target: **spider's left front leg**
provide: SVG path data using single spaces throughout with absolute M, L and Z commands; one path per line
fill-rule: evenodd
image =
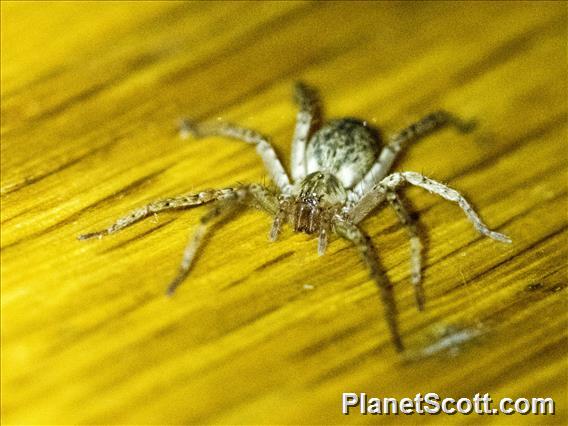
M 394 191 L 403 185 L 407 183 L 424 188 L 430 192 L 436 194 L 449 201 L 457 203 L 464 212 L 477 231 L 486 236 L 500 242 L 511 243 L 511 239 L 505 235 L 491 230 L 485 225 L 469 203 L 459 192 L 439 182 L 435 181 L 415 172 L 402 172 L 389 175 L 376 185 L 367 193 L 350 209 L 349 214 L 350 219 L 355 223 L 359 222 L 365 217 L 375 208 L 384 201 L 388 192 Z
M 379 262 L 375 247 L 372 242 L 370 237 L 354 224 L 344 220 L 336 219 L 333 225 L 334 230 L 338 235 L 354 244 L 369 269 L 371 277 L 375 282 L 379 288 L 385 311 L 385 318 L 388 324 L 390 331 L 392 340 L 397 350 L 401 351 L 404 349 L 398 328 L 397 319 L 396 320 L 397 313 L 392 286 L 385 274 Z

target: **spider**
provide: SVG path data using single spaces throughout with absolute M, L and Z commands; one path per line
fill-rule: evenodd
M 156 201 L 135 210 L 101 231 L 80 235 L 78 239 L 83 240 L 113 234 L 143 219 L 162 211 L 196 207 L 212 203 L 212 209 L 202 217 L 197 229 L 185 249 L 179 271 L 167 289 L 167 294 L 171 295 L 187 276 L 206 233 L 213 223 L 229 215 L 242 205 L 262 209 L 273 217 L 269 238 L 272 242 L 277 239 L 283 224 L 289 223 L 295 231 L 318 235 L 318 254 L 323 255 L 327 247 L 329 235 L 333 233 L 350 242 L 356 247 L 379 289 L 385 307 L 384 311 L 393 344 L 398 351 L 404 350 L 398 327 L 392 287 L 381 267 L 371 238 L 359 225 L 372 211 L 386 203 L 390 204 L 402 225 L 406 227 L 410 239 L 411 263 L 411 277 L 418 309 L 424 309 L 424 296 L 421 284 L 421 243 L 416 223 L 396 191 L 405 184 L 416 185 L 459 205 L 476 230 L 488 237 L 501 242 L 510 243 L 508 236 L 489 230 L 464 197 L 454 189 L 415 172 L 398 172 L 387 175 L 398 154 L 410 143 L 446 125 L 452 125 L 462 132 L 469 132 L 473 126 L 444 111 L 434 112 L 392 136 L 381 149 L 378 134 L 363 121 L 352 118 L 334 119 L 320 126 L 321 111 L 319 97 L 315 89 L 298 81 L 293 89 L 299 109 L 292 143 L 290 179 L 268 138 L 253 130 L 222 122 L 196 124 L 183 119 L 180 126 L 180 136 L 185 137 L 222 136 L 242 141 L 255 147 L 276 187 L 272 188 L 261 184 L 245 184 L 223 189 L 211 189 Z

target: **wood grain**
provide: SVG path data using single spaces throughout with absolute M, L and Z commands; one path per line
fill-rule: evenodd
M 2 420 L 4 424 L 238 424 L 423 423 L 567 424 L 566 306 L 567 14 L 565 2 L 501 3 L 181 2 L 2 2 L 1 218 L 2 222 Z M 187 142 L 176 138 L 175 123 L 179 117 L 231 120 L 271 135 L 282 159 L 288 164 L 295 114 L 290 88 L 297 78 L 308 81 L 320 89 L 328 117 L 355 116 L 368 120 L 387 134 L 440 107 L 480 123 L 475 133 L 463 136 L 448 129 L 413 145 L 396 169 L 419 171 L 463 191 L 490 226 L 513 237 L 513 245 L 503 245 L 477 235 L 457 207 L 415 188 L 406 191 L 428 236 L 424 282 L 427 300 L 425 313 L 417 312 L 409 279 L 409 243 L 393 212 L 382 210 L 365 222 L 395 289 L 403 338 L 409 350 L 400 355 L 391 346 L 378 295 L 355 251 L 340 239 L 332 241 L 324 258 L 316 256 L 316 240 L 287 230 L 277 244 L 266 242 L 271 218 L 250 210 L 214 231 L 189 278 L 173 299 L 164 297 L 165 287 L 175 272 L 183 247 L 204 210 L 160 215 L 100 241 L 78 242 L 76 235 L 103 227 L 133 208 L 159 197 L 268 179 L 252 147 L 219 138 Z M 504 397 L 554 397 L 557 412 L 555 416 L 342 416 L 341 392 L 361 392 L 380 397 L 402 397 L 431 391 L 453 398 L 488 392 L 494 400 Z

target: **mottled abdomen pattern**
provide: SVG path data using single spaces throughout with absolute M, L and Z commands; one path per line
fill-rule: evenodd
M 378 135 L 363 122 L 352 118 L 345 118 L 328 122 L 312 136 L 308 143 L 306 151 L 307 173 L 309 174 L 318 171 L 327 172 L 336 176 L 345 188 L 351 188 L 361 179 L 374 163 L 378 155 L 380 146 Z

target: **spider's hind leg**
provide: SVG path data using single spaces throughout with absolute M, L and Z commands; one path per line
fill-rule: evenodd
M 424 310 L 424 290 L 421 282 L 422 256 L 422 250 L 423 246 L 420 237 L 419 230 L 417 224 L 408 211 L 397 193 L 393 191 L 389 191 L 386 195 L 388 201 L 395 211 L 400 221 L 406 228 L 409 234 L 410 242 L 411 268 L 411 281 L 414 287 L 416 302 L 419 310 Z
M 291 172 L 292 178 L 296 181 L 305 177 L 307 172 L 306 160 L 305 155 L 306 147 L 309 137 L 321 120 L 321 104 L 316 90 L 302 82 L 296 82 L 294 89 L 294 96 L 299 108 L 296 118 L 296 123 L 292 145 L 291 154 Z
M 217 200 L 221 200 L 232 197 L 238 189 L 234 188 L 229 188 L 225 189 L 215 189 L 207 190 L 194 194 L 190 194 L 159 200 L 151 203 L 143 207 L 135 209 L 128 214 L 120 218 L 107 228 L 99 231 L 80 235 L 76 238 L 83 240 L 104 236 L 116 233 L 125 228 L 150 216 L 162 211 L 186 208 L 195 207 Z
M 242 127 L 231 123 L 223 122 L 209 122 L 196 124 L 186 119 L 181 119 L 179 126 L 179 131 L 182 138 L 192 137 L 199 138 L 210 136 L 221 136 L 241 141 L 254 146 L 263 161 L 264 165 L 271 177 L 271 178 L 281 191 L 287 193 L 291 191 L 291 187 L 289 178 L 272 145 L 269 138 L 253 130 Z
M 439 110 L 426 115 L 421 119 L 391 136 L 388 143 L 382 150 L 378 159 L 365 176 L 354 188 L 354 192 L 359 199 L 366 193 L 377 183 L 386 176 L 395 161 L 400 154 L 410 143 L 428 135 L 449 125 L 453 126 L 461 133 L 470 133 L 475 127 L 475 121 L 465 121 L 454 115 L 444 110 Z
M 411 142 L 428 135 L 447 126 L 452 126 L 461 133 L 469 133 L 475 128 L 476 124 L 474 121 L 465 121 L 458 117 L 444 110 L 439 110 L 426 115 L 421 119 L 391 136 L 385 152 L 380 154 L 384 157 L 385 163 L 390 167 L 400 152 Z

